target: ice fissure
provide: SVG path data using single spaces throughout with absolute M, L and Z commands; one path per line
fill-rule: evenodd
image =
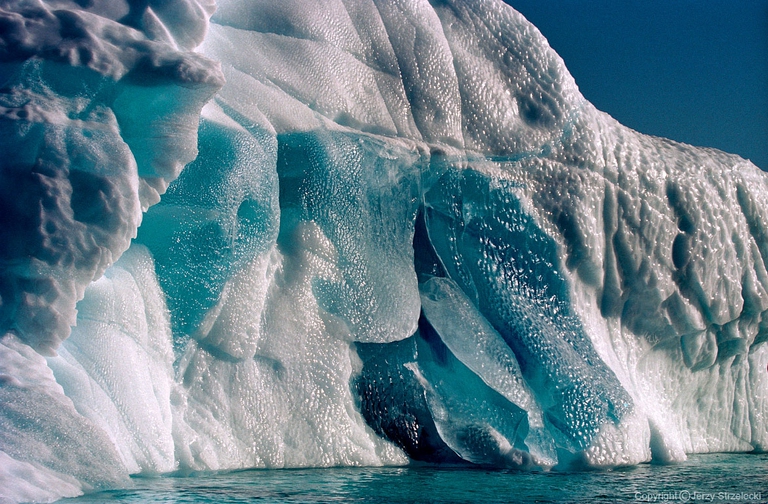
M 47 501 L 99 488 L 126 485 L 129 475 L 241 468 L 403 464 L 413 461 L 522 468 L 612 467 L 653 460 L 671 462 L 701 451 L 764 451 L 768 443 L 768 270 L 768 178 L 749 162 L 732 155 L 642 135 L 620 125 L 585 101 L 559 58 L 532 24 L 499 1 L 358 0 L 255 2 L 203 0 L 96 2 L 0 1 L 0 114 L 2 227 L 0 234 L 0 497 L 13 501 Z

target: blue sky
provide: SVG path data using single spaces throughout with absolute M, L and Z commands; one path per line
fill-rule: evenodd
M 768 0 L 505 0 L 539 28 L 563 59 L 586 98 L 624 124 L 639 131 L 697 145 L 715 147 L 750 159 L 764 170 L 768 170 Z

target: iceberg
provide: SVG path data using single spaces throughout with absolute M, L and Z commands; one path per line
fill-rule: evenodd
M 129 484 L 129 475 L 249 468 L 400 465 L 415 461 L 528 469 L 595 468 L 684 460 L 689 453 L 766 451 L 768 435 L 768 175 L 737 156 L 640 134 L 621 125 L 583 99 L 564 64 L 537 29 L 510 7 L 496 0 L 173 1 L 8 0 L 0 3 L 0 216 L 0 501 L 46 501 Z

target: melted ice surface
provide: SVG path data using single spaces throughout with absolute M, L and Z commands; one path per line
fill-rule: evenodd
M 251 2 L 221 0 L 215 12 L 207 2 L 17 2 L 0 10 L 12 30 L 4 31 L 0 104 L 3 227 L 0 320 L 7 335 L 0 340 L 1 496 L 17 501 L 45 500 L 125 483 L 128 474 L 240 468 L 403 464 L 411 460 L 521 467 L 617 466 L 651 460 L 676 461 L 693 452 L 765 450 L 768 443 L 768 350 L 768 270 L 768 177 L 740 157 L 645 136 L 623 127 L 584 100 L 562 62 L 535 28 L 514 10 L 494 0 L 435 2 L 366 0 Z

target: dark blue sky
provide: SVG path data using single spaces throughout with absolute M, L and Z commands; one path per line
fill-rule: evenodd
M 750 159 L 761 168 L 768 171 L 768 0 L 505 0 L 537 26 L 564 60 L 586 98 L 624 124 L 644 133 L 666 137 L 696 145 L 715 147 Z

